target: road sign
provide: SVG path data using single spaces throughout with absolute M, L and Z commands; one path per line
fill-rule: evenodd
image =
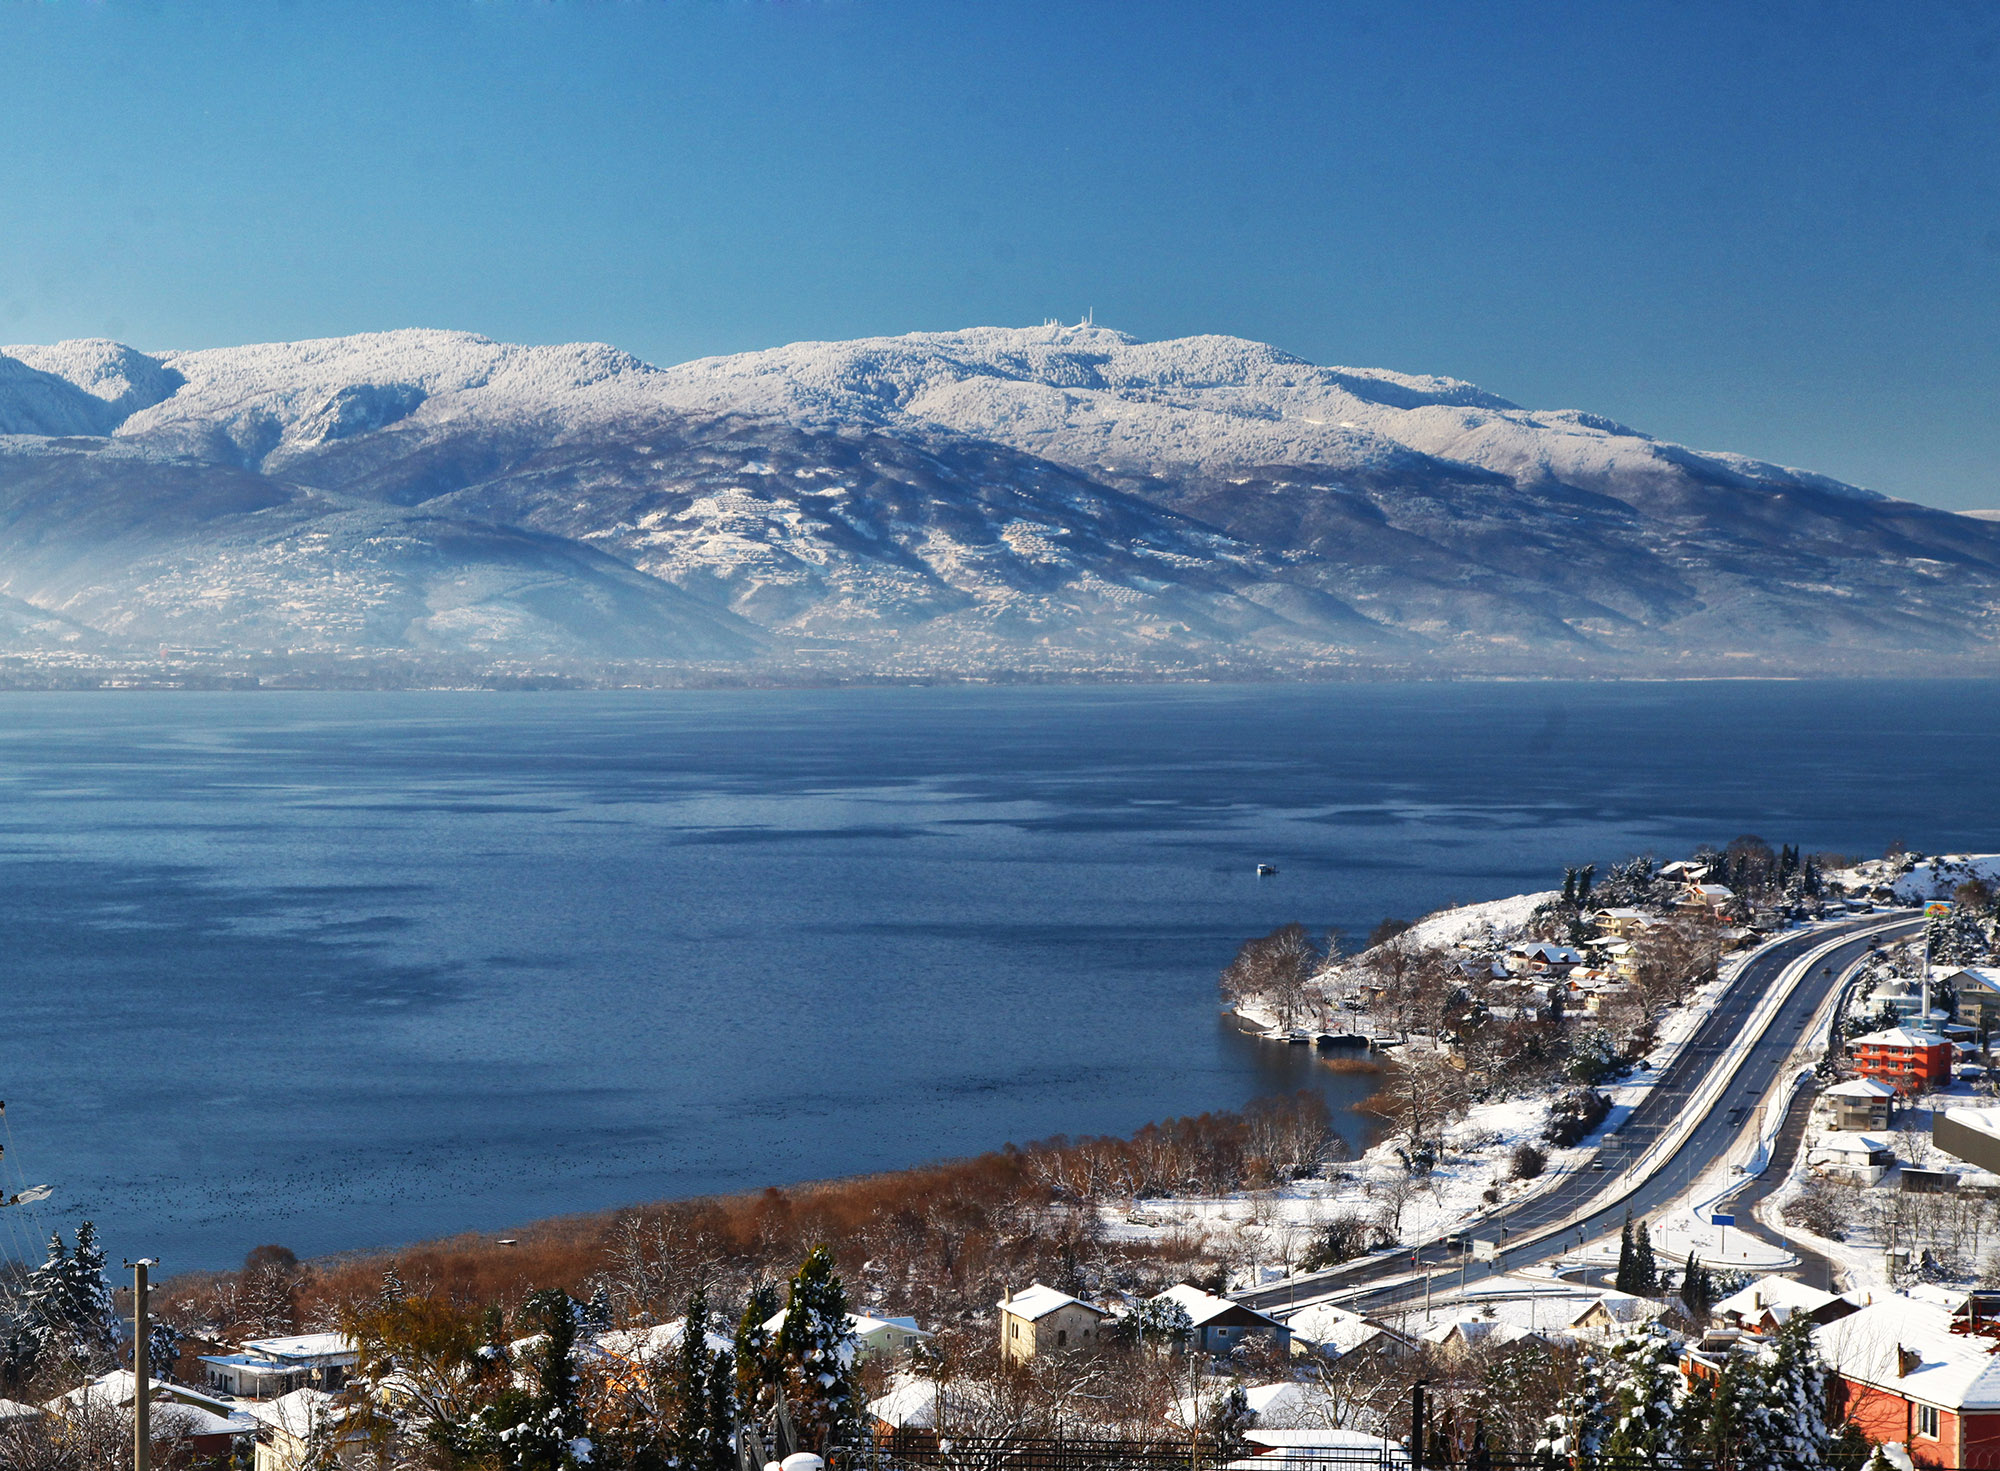
M 1711 1223 L 1720 1227 L 1727 1227 L 1735 1224 L 1734 1214 L 1726 1214 L 1718 1213 L 1711 1216 Z
M 1474 1260 L 1489 1261 L 1497 1259 L 1499 1252 L 1498 1242 L 1491 1239 L 1474 1237 L 1471 1241 L 1471 1253 Z
M 1952 914 L 1954 907 L 1953 901 L 1945 900 L 1932 900 L 1925 903 L 1923 910 L 1923 915 L 1926 920 L 1947 918 Z

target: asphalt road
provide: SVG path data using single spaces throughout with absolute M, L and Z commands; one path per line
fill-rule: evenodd
M 1814 1012 L 1848 969 L 1865 957 L 1870 937 L 1857 938 L 1828 956 L 1788 997 L 1703 1121 L 1649 1180 L 1629 1191 L 1613 1193 L 1613 1180 L 1670 1127 L 1787 966 L 1818 945 L 1847 932 L 1878 930 L 1886 922 L 1914 929 L 1920 920 L 1890 921 L 1880 914 L 1837 925 L 1816 928 L 1770 945 L 1748 960 L 1715 1009 L 1630 1115 L 1601 1144 L 1596 1156 L 1604 1168 L 1577 1170 L 1526 1201 L 1479 1218 L 1465 1228 L 1468 1234 L 1502 1241 L 1535 1232 L 1589 1209 L 1574 1231 L 1503 1251 L 1497 1260 L 1464 1267 L 1468 1282 L 1548 1260 L 1621 1225 L 1626 1209 L 1640 1217 L 1674 1200 L 1731 1147 L 1800 1040 Z M 1369 1284 L 1408 1274 L 1421 1266 L 1451 1269 L 1437 1278 L 1438 1289 L 1458 1282 L 1462 1265 L 1458 1251 L 1440 1242 L 1363 1259 L 1235 1297 L 1267 1312 L 1330 1299 L 1367 1312 L 1424 1295 L 1423 1279 L 1367 1291 Z

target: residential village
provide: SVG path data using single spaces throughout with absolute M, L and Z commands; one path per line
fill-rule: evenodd
M 1052 1139 L 916 1171 L 546 1224 L 531 1231 L 317 1264 L 261 1247 L 240 1271 L 164 1283 L 148 1338 L 156 1467 L 429 1467 L 988 1467 L 1057 1444 L 1070 1465 L 1202 1465 L 1247 1471 L 1341 1464 L 2000 1467 L 2000 1110 L 1988 1048 L 2000 1017 L 1993 889 L 2000 858 L 1837 860 L 1742 839 L 1673 863 L 1569 870 L 1561 889 L 1386 925 L 1353 953 L 1293 926 L 1249 943 L 1222 978 L 1225 1005 L 1275 1046 L 1306 1046 L 1331 1069 L 1367 1077 L 1374 1143 L 1354 1156 L 1317 1093 L 1156 1124 L 1128 1138 Z M 1481 1222 L 1591 1175 L 1598 1151 L 1681 1056 L 1761 944 L 1948 898 L 1909 938 L 1875 943 L 1801 1035 L 1781 1089 L 1744 1114 L 1740 1142 L 1679 1199 L 1528 1265 L 1497 1263 Z M 131 1308 L 86 1232 L 11 1287 L 0 1371 L 0 1466 L 59 1467 L 82 1446 L 114 1444 L 133 1409 Z M 1754 1181 L 1762 1196 L 1725 1214 L 1711 1205 Z

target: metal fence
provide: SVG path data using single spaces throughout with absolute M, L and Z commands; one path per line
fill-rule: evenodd
M 1304 1447 L 1218 1446 L 1211 1442 L 1164 1438 L 1146 1441 L 1067 1438 L 940 1436 L 930 1432 L 902 1430 L 882 1438 L 859 1458 L 868 1471 L 1224 1471 L 1463 1471 L 1677 1471 L 1678 1464 L 1663 1459 L 1594 1457 L 1571 1465 L 1474 1451 L 1453 1456 L 1432 1453 L 1416 1460 L 1400 1447 L 1308 1448 Z

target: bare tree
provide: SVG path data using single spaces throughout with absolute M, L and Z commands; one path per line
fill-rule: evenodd
M 1388 1064 L 1383 1087 L 1364 1106 L 1408 1137 L 1412 1150 L 1436 1143 L 1444 1128 L 1465 1114 L 1471 1100 L 1465 1075 L 1444 1055 L 1433 1050 L 1405 1051 Z
M 1292 923 L 1244 944 L 1220 978 L 1221 995 L 1233 1005 L 1263 1001 L 1275 1011 L 1279 1026 L 1288 1029 L 1298 1024 L 1309 1009 L 1312 999 L 1311 981 L 1327 964 L 1331 942 L 1316 942 L 1302 924 Z

